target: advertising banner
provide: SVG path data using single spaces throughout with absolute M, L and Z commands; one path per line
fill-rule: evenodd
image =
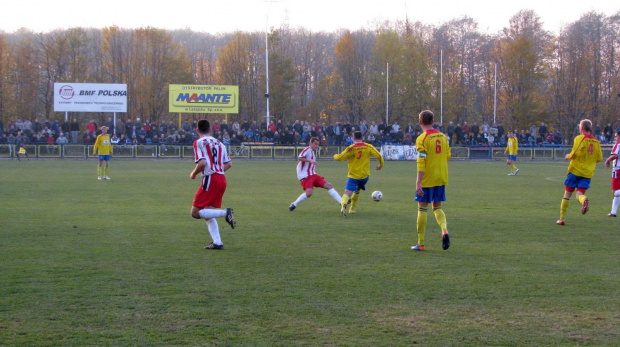
M 416 147 L 411 145 L 382 145 L 380 151 L 382 155 L 385 160 L 417 160 L 418 154 Z
M 54 83 L 54 112 L 127 112 L 127 84 L 105 84 L 83 83 Z
M 238 86 L 209 85 L 181 85 L 169 84 L 169 113 L 224 113 L 237 114 L 239 106 L 239 90 Z

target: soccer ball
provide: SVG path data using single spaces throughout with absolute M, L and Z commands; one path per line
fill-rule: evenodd
M 383 196 L 382 192 L 380 191 L 374 191 L 371 196 L 374 201 L 377 202 L 381 201 Z

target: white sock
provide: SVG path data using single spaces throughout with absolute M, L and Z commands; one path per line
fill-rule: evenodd
M 614 197 L 614 198 L 612 202 L 612 207 L 611 214 L 617 215 L 618 208 L 620 204 L 620 197 Z
M 219 228 L 216 218 L 211 218 L 213 219 L 209 219 L 206 223 L 208 228 L 208 230 L 213 240 L 213 243 L 218 245 L 222 245 L 222 243 L 219 232 Z
M 340 204 L 342 199 L 341 197 L 334 188 L 331 188 L 328 192 L 330 195 L 331 196 Z
M 297 206 L 302 202 L 307 199 L 307 196 L 305 192 L 299 196 L 296 201 L 292 203 L 296 206 Z
M 200 217 L 204 219 L 218 218 L 225 217 L 226 215 L 226 210 L 214 209 L 201 209 L 199 212 Z

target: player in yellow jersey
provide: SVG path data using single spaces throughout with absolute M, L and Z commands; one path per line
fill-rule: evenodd
M 359 197 L 360 190 L 365 190 L 365 186 L 369 179 L 370 173 L 370 156 L 374 157 L 380 162 L 376 169 L 379 170 L 384 166 L 384 160 L 381 154 L 375 147 L 370 144 L 363 142 L 363 134 L 359 131 L 354 131 L 353 138 L 354 143 L 346 148 L 341 154 L 335 154 L 333 158 L 338 161 L 348 160 L 348 178 L 342 198 L 341 203 L 341 215 L 346 218 L 346 212 L 348 204 L 351 203 L 349 210 L 349 214 L 354 214 L 356 205 Z
M 507 175 L 514 176 L 520 171 L 513 163 L 517 160 L 518 146 L 518 140 L 515 136 L 513 132 L 508 132 L 507 137 L 507 146 L 504 154 L 508 154 L 507 160 L 507 164 L 511 168 L 511 172 Z
M 591 120 L 585 119 L 579 123 L 580 134 L 574 138 L 574 143 L 571 152 L 565 156 L 565 160 L 570 160 L 567 177 L 565 181 L 565 193 L 561 204 L 560 217 L 557 221 L 557 225 L 565 225 L 565 216 L 569 205 L 569 201 L 574 191 L 577 190 L 576 197 L 582 206 L 581 213 L 584 214 L 589 210 L 589 201 L 585 194 L 586 191 L 590 186 L 591 179 L 594 175 L 597 163 L 603 159 L 600 143 L 591 133 L 592 127 Z
M 412 250 L 419 251 L 425 251 L 425 233 L 427 222 L 427 212 L 428 204 L 431 203 L 436 220 L 440 227 L 442 232 L 442 249 L 447 250 L 450 245 L 450 239 L 447 227 L 446 217 L 441 207 L 442 201 L 446 201 L 445 191 L 445 187 L 448 183 L 448 167 L 447 163 L 451 157 L 451 150 L 445 135 L 439 131 L 433 128 L 434 114 L 429 110 L 424 110 L 419 115 L 419 123 L 422 128 L 423 132 L 416 140 L 416 148 L 418 152 L 416 190 L 415 199 L 418 203 L 417 227 L 418 241 L 417 245 L 411 247 Z
M 113 149 L 111 144 L 110 137 L 107 133 L 108 129 L 106 126 L 101 126 L 101 134 L 97 136 L 93 149 L 93 155 L 98 155 L 99 162 L 97 170 L 98 176 L 98 180 L 102 180 L 102 178 L 108 180 L 110 179 L 109 175 L 109 163 L 110 159 L 113 154 Z M 102 175 L 102 165 L 105 160 L 105 166 L 103 176 Z

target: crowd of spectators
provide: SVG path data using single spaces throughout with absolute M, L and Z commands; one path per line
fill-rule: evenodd
M 30 143 L 54 145 L 73 144 L 94 144 L 101 125 L 107 125 L 113 145 L 190 145 L 199 137 L 196 131 L 197 121 L 184 121 L 179 128 L 173 121 L 157 124 L 148 120 L 143 122 L 140 118 L 113 121 L 110 116 L 104 124 L 99 125 L 92 119 L 84 124 L 79 124 L 76 118 L 69 121 L 47 121 L 20 119 L 9 122 L 6 127 L 0 120 L 0 143 L 16 144 L 18 140 L 22 143 Z M 356 124 L 336 122 L 328 125 L 324 122 L 295 121 L 291 124 L 284 124 L 279 120 L 268 124 L 244 120 L 240 123 L 235 121 L 230 124 L 215 120 L 212 125 L 212 135 L 227 145 L 239 145 L 243 143 L 267 143 L 291 145 L 306 145 L 310 137 L 318 137 L 321 141 L 321 145 L 347 145 L 353 143 L 352 136 L 353 132 L 358 130 L 363 133 L 365 141 L 374 145 L 391 144 L 400 144 L 413 145 L 422 131 L 418 123 L 401 127 L 396 120 L 391 124 L 372 121 L 368 124 L 364 119 Z M 450 121 L 447 126 L 437 123 L 433 126 L 447 135 L 452 146 L 506 146 L 506 130 L 501 124 L 473 123 L 469 125 L 466 121 L 461 124 Z M 561 133 L 548 128 L 542 121 L 539 125 L 533 124 L 529 129 L 515 130 L 520 146 L 538 146 L 567 144 Z M 593 134 L 603 143 L 613 143 L 614 127 L 609 123 L 603 129 L 597 123 Z

